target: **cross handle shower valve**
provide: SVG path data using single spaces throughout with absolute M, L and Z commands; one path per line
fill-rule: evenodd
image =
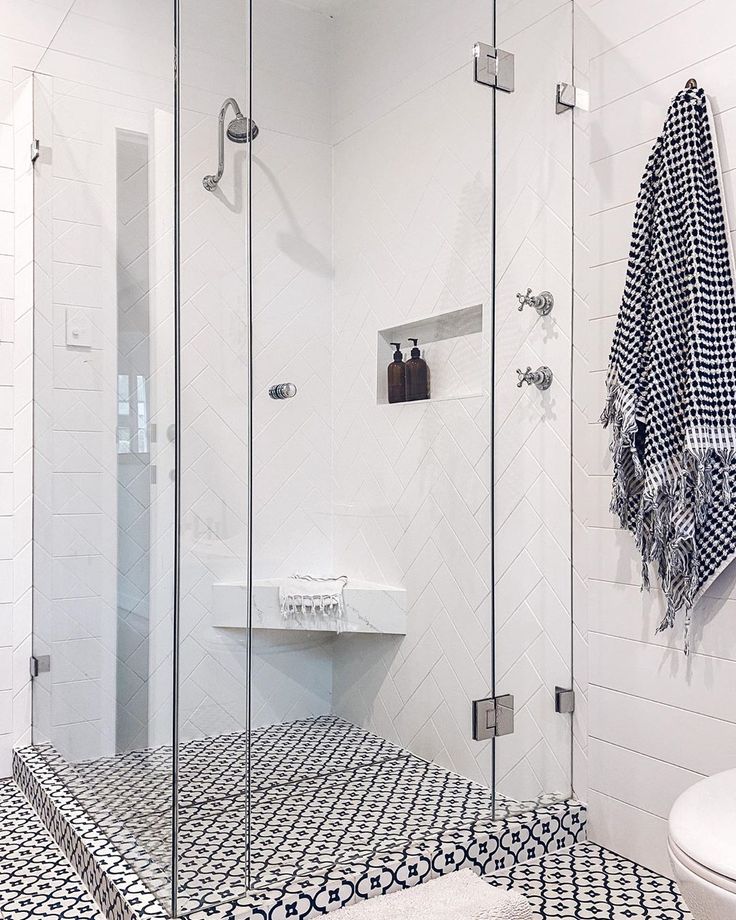
M 516 387 L 521 388 L 524 384 L 536 386 L 541 391 L 547 390 L 551 385 L 553 378 L 553 374 L 550 368 L 546 366 L 539 366 L 534 372 L 529 365 L 524 372 L 519 368 L 516 369 L 519 379 Z

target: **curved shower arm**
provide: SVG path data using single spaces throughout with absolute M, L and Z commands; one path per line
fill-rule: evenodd
M 229 97 L 224 102 L 219 113 L 218 124 L 218 169 L 216 174 L 205 176 L 202 181 L 204 186 L 209 192 L 216 188 L 224 173 L 224 125 L 225 117 L 228 107 L 232 107 L 235 113 L 236 117 L 243 117 L 236 99 Z

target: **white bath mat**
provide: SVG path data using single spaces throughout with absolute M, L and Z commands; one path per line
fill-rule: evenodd
M 396 893 L 372 898 L 347 907 L 340 911 L 339 920 L 534 920 L 534 915 L 528 901 L 518 893 L 497 887 L 483 880 L 469 869 L 464 869 Z

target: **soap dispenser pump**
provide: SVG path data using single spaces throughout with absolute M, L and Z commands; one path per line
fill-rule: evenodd
M 392 363 L 388 365 L 388 403 L 395 403 L 404 402 L 406 398 L 405 373 L 406 364 L 404 363 L 402 352 L 400 351 L 401 343 L 390 343 L 395 349 Z
M 421 355 L 418 345 L 418 339 L 410 337 L 409 341 L 413 342 L 411 353 L 411 358 L 407 360 L 405 373 L 406 381 L 406 401 L 428 399 L 430 395 L 430 378 L 428 365 Z

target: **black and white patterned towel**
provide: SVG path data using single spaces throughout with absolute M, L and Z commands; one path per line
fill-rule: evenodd
M 670 105 L 664 127 L 647 163 L 638 198 L 624 292 L 611 349 L 607 383 L 607 402 L 601 421 L 612 429 L 613 485 L 611 509 L 634 535 L 642 558 L 642 581 L 647 588 L 649 562 L 657 567 L 668 608 L 659 630 L 673 626 L 678 611 L 685 610 L 685 648 L 688 652 L 691 610 L 703 591 L 736 554 L 736 488 L 736 301 L 731 243 L 720 182 L 720 166 L 709 104 L 702 89 L 680 91 Z

